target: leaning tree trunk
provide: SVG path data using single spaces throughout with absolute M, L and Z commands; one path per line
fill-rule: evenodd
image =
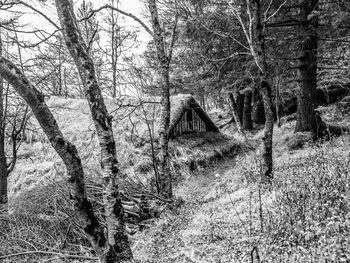
M 32 111 L 50 142 L 52 146 L 64 162 L 69 177 L 70 195 L 74 202 L 75 209 L 79 213 L 80 217 L 83 221 L 83 228 L 86 234 L 97 254 L 102 254 L 106 243 L 106 239 L 104 235 L 104 229 L 98 220 L 93 211 L 92 205 L 86 195 L 84 177 L 84 172 L 82 166 L 81 160 L 78 155 L 76 147 L 64 138 L 62 133 L 59 128 L 57 123 L 44 100 L 44 96 L 36 89 L 16 66 L 5 58 L 1 57 L 0 60 L 0 77 L 3 77 L 16 91 L 26 102 L 31 107 Z
M 274 123 L 273 104 L 272 100 L 271 87 L 268 81 L 267 65 L 265 45 L 265 38 L 263 25 L 261 22 L 261 5 L 260 0 L 250 0 L 250 4 L 252 8 L 253 12 L 253 21 L 255 29 L 255 38 L 253 42 L 254 50 L 253 55 L 256 63 L 259 69 L 260 77 L 260 82 L 259 89 L 263 99 L 265 115 L 265 125 L 263 139 L 262 168 L 264 179 L 271 180 L 273 177 L 273 165 L 272 150 L 273 128 Z
M 251 114 L 252 112 L 252 92 L 250 91 L 246 91 L 244 95 L 244 99 L 243 118 L 243 129 L 247 131 L 249 131 L 253 129 L 252 118 Z
M 168 145 L 169 137 L 170 111 L 170 93 L 169 70 L 170 61 L 171 57 L 172 47 L 170 47 L 170 54 L 167 55 L 161 27 L 159 21 L 158 11 L 155 0 L 149 0 L 148 4 L 149 10 L 151 14 L 151 19 L 153 30 L 153 36 L 157 52 L 157 56 L 159 63 L 161 74 L 163 80 L 162 87 L 161 112 L 161 120 L 159 134 L 160 155 L 160 159 L 159 161 L 160 167 L 157 185 L 159 186 L 159 193 L 167 198 L 172 198 L 172 187 L 170 171 L 169 164 L 169 158 Z
M 239 133 L 240 134 L 244 135 L 244 133 L 240 118 L 239 119 L 239 115 L 236 102 L 234 97 L 232 93 L 230 91 L 229 93 L 229 97 L 232 113 L 234 119 L 236 124 L 237 129 Z
M 107 243 L 103 250 L 103 253 L 99 255 L 101 262 L 133 262 L 133 258 L 127 234 L 125 229 L 124 214 L 117 182 L 119 174 L 118 163 L 116 153 L 116 144 L 113 136 L 112 123 L 112 118 L 108 112 L 101 93 L 101 90 L 98 84 L 95 72 L 95 68 L 92 60 L 88 53 L 88 50 L 77 24 L 77 20 L 74 13 L 72 1 L 68 0 L 55 0 L 56 5 L 63 33 L 68 49 L 76 64 L 86 95 L 99 141 L 101 152 L 101 164 L 103 171 L 103 179 L 104 189 L 103 198 L 106 221 L 107 233 Z
M 300 0 L 299 4 L 300 6 L 300 22 L 299 26 L 300 38 L 300 51 L 298 55 L 298 69 L 297 73 L 298 77 L 298 83 L 299 87 L 297 99 L 297 120 L 295 130 L 296 132 L 311 131 L 315 139 L 316 139 L 323 135 L 326 130 L 326 126 L 318 115 L 315 110 L 317 106 L 317 96 L 316 92 L 317 84 L 317 51 L 318 37 L 317 33 L 318 21 L 318 15 L 314 14 L 318 7 L 318 0 Z

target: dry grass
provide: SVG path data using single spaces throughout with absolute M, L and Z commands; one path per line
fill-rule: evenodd
M 350 139 L 348 134 L 324 143 L 312 143 L 307 134 L 293 134 L 294 122 L 275 130 L 274 146 L 275 178 L 273 186 L 260 184 L 261 167 L 260 162 L 261 157 L 259 148 L 254 152 L 240 154 L 233 165 L 227 160 L 215 169 L 193 176 L 177 187 L 177 194 L 185 200 L 185 205 L 177 213 L 165 216 L 152 228 L 140 234 L 135 253 L 140 262 L 222 262 L 259 262 L 257 258 L 262 262 L 350 262 L 350 209 L 349 205 L 350 193 L 349 147 Z M 257 132 L 253 138 L 260 138 L 262 134 Z
M 93 261 L 94 257 L 81 229 L 79 221 L 69 199 L 66 171 L 60 159 L 52 149 L 44 135 L 33 119 L 31 125 L 32 131 L 28 133 L 28 139 L 19 152 L 20 158 L 16 169 L 10 178 L 10 215 L 0 218 L 1 231 L 0 236 L 0 261 L 11 262 L 70 262 L 82 260 Z M 202 171 L 213 165 L 220 159 L 227 155 L 235 155 L 242 147 L 230 137 L 215 133 L 210 133 L 199 137 L 191 135 L 170 142 L 171 165 L 172 173 L 177 184 L 185 178 L 190 178 L 194 171 Z M 98 144 L 86 102 L 82 100 L 52 98 L 49 104 L 65 136 L 76 145 L 81 156 L 88 181 L 94 184 L 98 179 L 100 173 Z M 150 152 L 150 144 L 145 140 L 139 143 L 137 135 L 120 123 L 114 123 L 115 136 L 117 143 L 118 156 L 122 172 L 134 181 L 139 182 L 146 187 L 151 187 L 154 176 Z M 100 209 L 98 193 L 94 193 L 94 188 L 88 188 L 89 196 L 96 201 L 96 207 Z M 133 247 L 139 244 L 136 237 L 132 237 Z M 111 110 L 115 105 L 111 102 L 106 102 Z M 1 258 L 5 255 L 14 255 L 9 258 Z
M 268 186 L 260 183 L 260 166 L 261 155 L 259 146 L 255 151 L 249 151 L 239 141 L 223 135 L 208 134 L 200 137 L 186 136 L 170 143 L 172 173 L 177 175 L 175 193 L 184 204 L 162 214 L 158 220 L 154 220 L 152 227 L 137 233 L 132 238 L 132 247 L 138 263 L 182 262 L 213 263 L 258 262 L 257 257 L 263 262 L 350 262 L 350 206 L 350 160 L 349 151 L 350 137 L 345 135 L 325 143 L 312 143 L 308 134 L 293 134 L 294 122 L 290 122 L 274 131 L 274 185 Z M 67 197 L 66 189 L 61 179 L 65 179 L 65 170 L 45 141 L 39 137 L 32 145 L 24 148 L 23 155 L 29 154 L 33 161 L 26 157 L 20 162 L 16 173 L 11 180 L 13 188 L 12 198 L 14 213 L 9 217 L 1 219 L 0 255 L 25 251 L 41 250 L 57 254 L 23 255 L 15 258 L 17 262 L 41 262 L 45 261 L 70 262 L 80 259 L 73 256 L 93 257 L 75 218 Z M 153 177 L 149 143 L 131 144 L 130 135 L 117 129 L 117 139 L 121 166 L 126 174 L 146 184 L 151 182 Z M 88 176 L 98 175 L 98 155 L 96 139 L 88 125 L 70 126 L 66 118 L 73 118 L 74 111 L 63 112 L 57 109 L 60 124 L 76 143 L 83 157 Z M 323 113 L 330 119 L 337 114 L 336 106 L 332 106 Z M 248 135 L 253 144 L 261 138 L 262 132 Z M 345 114 L 337 123 L 348 123 L 349 119 Z M 70 107 L 78 102 L 74 101 L 64 107 Z

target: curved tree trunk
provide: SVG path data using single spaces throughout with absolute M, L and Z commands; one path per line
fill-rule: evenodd
M 44 97 L 29 81 L 20 71 L 15 65 L 6 59 L 1 57 L 0 60 L 0 76 L 4 78 L 7 82 L 11 84 L 16 91 L 26 102 L 31 108 L 33 113 L 49 140 L 52 146 L 64 162 L 69 177 L 70 195 L 74 202 L 75 209 L 77 210 L 83 222 L 84 230 L 96 252 L 101 255 L 106 242 L 104 234 L 104 230 L 94 213 L 91 204 L 87 198 L 85 190 L 84 173 L 81 162 L 81 160 L 78 155 L 76 147 L 64 138 L 62 133 L 59 128 L 57 123 L 45 102 Z
M 252 115 L 252 93 L 251 91 L 247 91 L 244 95 L 244 100 L 243 119 L 243 129 L 247 131 L 249 131 L 253 129 L 252 118 L 251 113 Z
M 88 53 L 88 50 L 77 25 L 77 21 L 74 12 L 71 0 L 55 0 L 56 5 L 63 33 L 68 49 L 76 64 L 86 95 L 98 137 L 101 150 L 101 164 L 103 171 L 103 178 L 104 190 L 103 197 L 104 207 L 107 224 L 107 243 L 100 257 L 102 262 L 133 262 L 133 258 L 127 234 L 125 229 L 124 214 L 117 182 L 119 174 L 118 163 L 116 153 L 116 147 L 112 127 L 112 118 L 109 114 L 105 105 L 96 77 L 94 64 Z
M 315 140 L 326 133 L 326 125 L 315 111 L 317 107 L 317 95 L 316 91 L 317 85 L 317 53 L 318 37 L 317 33 L 318 21 L 318 16 L 313 13 L 318 10 L 318 0 L 299 0 L 300 10 L 300 24 L 299 28 L 300 36 L 300 51 L 298 57 L 298 83 L 299 87 L 297 99 L 297 120 L 295 130 L 296 132 L 311 131 Z

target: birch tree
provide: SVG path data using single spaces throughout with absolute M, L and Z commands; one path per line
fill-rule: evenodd
M 148 7 L 151 17 L 152 30 L 142 20 L 135 16 L 111 5 L 105 5 L 93 11 L 88 18 L 103 9 L 111 9 L 133 19 L 137 22 L 152 36 L 156 50 L 160 74 L 162 79 L 161 96 L 161 120 L 159 132 L 159 149 L 160 147 L 159 162 L 160 167 L 157 182 L 158 193 L 167 198 L 171 198 L 173 194 L 169 164 L 169 153 L 168 146 L 169 136 L 168 136 L 170 120 L 170 65 L 172 58 L 174 46 L 176 38 L 176 32 L 178 20 L 177 1 L 174 2 L 175 8 L 174 20 L 169 38 L 166 37 L 165 24 L 161 24 L 156 0 L 147 0 Z
M 92 209 L 92 205 L 86 195 L 84 177 L 84 173 L 80 158 L 74 145 L 65 139 L 56 121 L 44 100 L 44 97 L 24 75 L 15 64 L 6 59 L 2 56 L 0 59 L 0 76 L 13 86 L 16 91 L 26 102 L 31 107 L 32 111 L 50 142 L 52 146 L 61 158 L 66 166 L 69 179 L 70 191 L 70 195 L 74 202 L 75 207 L 83 221 L 83 228 L 97 254 L 102 254 L 106 239 L 104 235 L 104 231 Z
M 112 118 L 106 108 L 96 76 L 95 67 L 91 57 L 90 58 L 88 48 L 77 25 L 77 20 L 75 16 L 72 1 L 68 0 L 56 0 L 55 2 L 63 34 L 69 51 L 74 60 L 86 93 L 86 97 L 89 105 L 95 127 L 98 137 L 101 150 L 101 162 L 103 173 L 104 192 L 103 196 L 105 215 L 107 224 L 106 243 L 101 254 L 101 261 L 106 262 L 132 262 L 133 258 L 125 228 L 124 215 L 121 199 L 118 187 L 118 176 L 120 176 L 116 152 L 116 144 L 113 136 L 112 123 Z
M 0 75 L 0 214 L 3 213 L 6 209 L 5 207 L 7 203 L 7 166 L 5 150 L 5 139 L 4 118 L 4 113 L 3 96 L 4 84 L 3 79 Z M 0 57 L 2 57 L 2 44 L 1 27 L 0 30 Z
M 153 36 L 157 52 L 157 56 L 160 68 L 160 73 L 163 79 L 161 105 L 161 121 L 159 134 L 160 148 L 160 166 L 158 182 L 159 189 L 161 194 L 168 198 L 172 198 L 172 188 L 169 164 L 169 152 L 168 148 L 170 116 L 170 90 L 169 71 L 175 39 L 175 34 L 177 23 L 177 13 L 175 16 L 175 22 L 172 31 L 172 36 L 168 47 L 164 38 L 164 33 L 160 24 L 156 0 L 149 0 L 148 5 L 151 16 L 151 20 L 153 29 Z

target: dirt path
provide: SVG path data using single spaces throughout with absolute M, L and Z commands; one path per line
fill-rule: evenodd
M 204 262 L 196 260 L 196 252 L 193 246 L 188 246 L 192 241 L 190 237 L 196 230 L 192 225 L 199 213 L 203 213 L 204 217 L 208 216 L 207 212 L 203 212 L 211 200 L 208 194 L 218 183 L 221 177 L 233 170 L 234 159 L 231 159 L 220 162 L 216 168 L 212 168 L 193 176 L 177 187 L 176 196 L 181 196 L 185 202 L 179 209 L 171 214 L 167 214 L 165 218 L 160 220 L 159 226 L 145 234 L 149 236 L 149 242 L 146 257 L 139 255 L 139 251 L 135 248 L 136 256 L 140 263 L 147 263 L 194 262 Z M 141 255 L 146 252 L 140 252 Z

